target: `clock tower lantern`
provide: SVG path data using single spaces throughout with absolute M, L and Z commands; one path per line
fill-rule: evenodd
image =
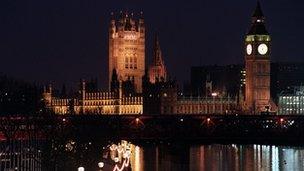
M 245 63 L 246 77 L 245 102 L 246 110 L 253 114 L 257 114 L 261 112 L 269 110 L 270 106 L 270 58 L 271 42 L 271 38 L 265 26 L 265 18 L 261 9 L 260 3 L 258 2 L 255 10 L 252 16 L 251 26 L 245 38 Z

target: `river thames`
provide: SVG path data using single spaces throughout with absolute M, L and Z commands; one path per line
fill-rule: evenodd
M 236 116 L 232 118 L 224 116 L 211 117 L 185 116 L 176 118 L 171 117 L 143 117 L 139 118 L 134 116 L 114 117 L 99 117 L 88 116 L 84 117 L 52 117 L 39 119 L 35 118 L 7 118 L 2 119 L 2 133 L 0 137 L 0 170 L 7 171 L 13 170 L 28 171 L 74 171 L 154 171 L 176 171 L 233 170 L 240 171 L 244 170 L 255 171 L 282 170 L 291 171 L 304 169 L 303 124 L 303 117 L 272 116 L 254 117 Z
M 300 146 L 287 146 L 248 144 L 206 144 L 183 142 L 168 142 L 162 141 L 156 142 L 143 142 L 136 144 L 123 140 L 119 141 L 104 141 L 100 142 L 88 141 L 79 141 L 69 140 L 63 144 L 51 142 L 14 142 L 10 145 L 1 142 L 0 166 L 1 170 L 31 170 L 35 171 L 46 170 L 71 171 L 69 170 L 86 171 L 183 171 L 224 171 L 228 170 L 243 171 L 277 171 L 281 170 L 290 171 L 304 170 L 304 147 Z
M 234 144 L 224 145 L 218 144 L 202 145 L 194 144 L 196 145 L 187 144 L 164 143 L 156 145 L 147 145 L 139 146 L 131 145 L 131 150 L 129 170 L 135 171 L 181 171 L 225 170 L 246 170 L 251 171 L 284 170 L 288 171 L 303 170 L 304 166 L 303 158 L 304 156 L 304 148 L 300 147 L 267 145 L 240 145 Z M 117 164 L 111 166 L 107 166 L 106 160 L 104 161 L 105 165 L 104 170 L 115 170 L 113 169 L 120 170 L 123 166 L 123 156 L 121 160 L 118 152 L 112 155 L 119 157 Z M 117 148 L 123 144 L 124 143 L 120 143 Z M 126 166 L 124 170 L 128 170 Z

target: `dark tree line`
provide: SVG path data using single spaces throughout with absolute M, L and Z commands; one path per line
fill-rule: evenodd
M 0 75 L 0 115 L 2 116 L 13 115 L 23 115 L 36 114 L 40 112 L 43 112 L 44 108 L 41 91 L 41 86 L 39 86 L 20 80 L 12 78 L 2 75 Z

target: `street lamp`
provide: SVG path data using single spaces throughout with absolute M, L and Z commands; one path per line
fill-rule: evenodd
M 85 171 L 84 167 L 78 167 L 78 171 Z
M 211 94 L 213 98 L 213 113 L 215 113 L 215 97 L 219 96 L 218 95 L 218 93 L 214 92 Z
M 98 165 L 98 166 L 101 170 L 104 166 L 104 163 L 103 162 L 99 162 Z

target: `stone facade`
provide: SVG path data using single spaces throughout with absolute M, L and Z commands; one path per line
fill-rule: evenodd
M 115 92 L 104 92 L 100 91 L 94 92 L 86 92 L 85 83 L 83 80 L 82 85 L 82 89 L 78 92 L 80 92 L 79 96 L 74 98 L 60 98 L 52 96 L 52 88 L 50 87 L 44 90 L 43 95 L 45 102 L 47 108 L 51 111 L 57 114 L 143 114 L 143 98 L 140 96 L 124 96 L 121 91 L 121 85 L 119 91 Z
M 169 80 L 165 82 L 159 82 L 153 83 L 149 82 L 143 83 L 144 87 L 143 91 L 144 91 L 143 97 L 144 101 L 144 114 L 234 114 L 235 112 L 240 110 L 238 103 L 237 98 L 224 97 L 216 95 L 212 97 L 198 97 L 200 96 L 194 97 L 189 96 L 187 97 L 182 95 L 178 93 L 176 83 Z M 149 80 L 147 77 L 143 80 Z
M 287 90 L 280 93 L 279 97 L 278 108 L 278 114 L 281 115 L 295 115 L 299 114 L 303 115 L 304 113 L 304 86 L 297 86 L 292 89 L 288 91 Z
M 236 110 L 237 105 L 237 101 L 236 100 L 229 97 L 216 97 L 212 98 L 192 97 L 180 97 L 177 102 L 176 110 L 177 112 L 175 113 L 184 114 L 233 114 Z
M 110 23 L 109 32 L 109 75 L 108 80 L 110 89 L 110 84 L 113 70 L 115 69 L 118 75 L 118 79 L 122 81 L 132 80 L 134 83 L 135 89 L 137 93 L 142 93 L 142 78 L 144 74 L 145 70 L 145 29 L 143 17 L 139 17 L 138 21 L 134 20 L 133 14 L 121 13 L 119 20 L 112 19 Z

